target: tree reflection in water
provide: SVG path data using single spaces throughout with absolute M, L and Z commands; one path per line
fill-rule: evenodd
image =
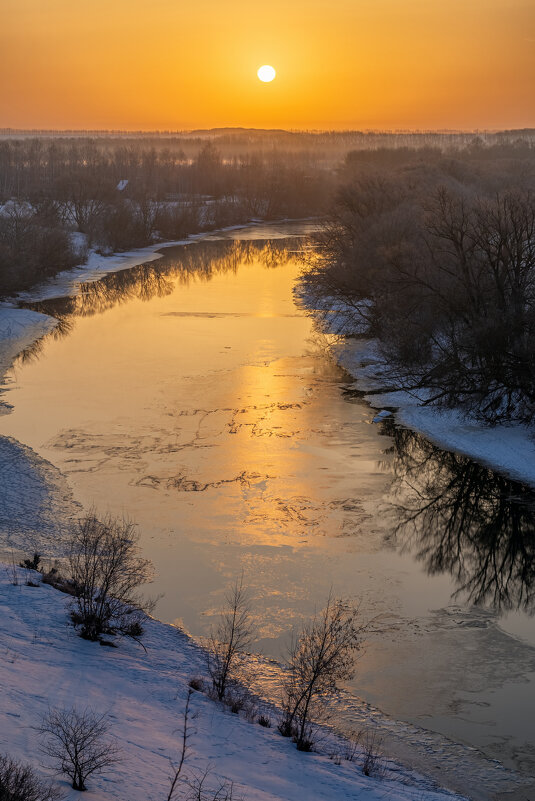
M 75 323 L 75 318 L 100 314 L 113 307 L 134 300 L 149 301 L 155 297 L 164 297 L 172 293 L 177 282 L 185 286 L 193 280 L 209 281 L 216 275 L 228 272 L 237 273 L 238 267 L 258 261 L 267 269 L 277 268 L 287 262 L 290 254 L 294 257 L 302 250 L 304 241 L 301 236 L 275 240 L 216 240 L 166 248 L 160 259 L 123 270 L 110 273 L 99 280 L 80 284 L 77 295 L 60 297 L 37 302 L 23 302 L 20 306 L 55 317 L 59 321 L 52 331 L 33 343 L 19 354 L 17 361 L 25 363 L 39 357 L 48 338 L 56 339 L 69 334 Z
M 394 440 L 389 452 L 393 460 L 394 479 L 395 535 L 400 544 L 414 552 L 431 574 L 449 572 L 458 584 L 456 595 L 476 604 L 487 604 L 498 610 L 521 609 L 529 613 L 535 612 L 534 582 L 535 576 L 535 491 L 477 464 L 467 457 L 442 450 L 415 433 L 395 426 L 387 420 L 383 428 Z M 47 337 L 67 336 L 78 317 L 99 314 L 114 306 L 134 299 L 145 301 L 170 294 L 178 284 L 187 284 L 191 281 L 209 281 L 217 274 L 237 271 L 238 267 L 258 260 L 267 270 L 280 266 L 304 246 L 302 237 L 282 240 L 198 242 L 165 250 L 161 259 L 107 275 L 98 281 L 82 284 L 78 295 L 23 305 L 56 317 L 59 322 L 55 330 L 21 353 L 22 361 L 39 357 Z
M 416 433 L 393 425 L 389 420 L 384 425 L 384 432 L 393 437 L 393 446 L 387 451 L 393 458 L 394 482 L 394 506 L 397 518 L 395 533 L 398 543 L 412 552 L 424 563 L 429 574 L 449 572 L 458 584 L 455 597 L 479 605 L 491 606 L 497 611 L 520 610 L 532 615 L 535 610 L 534 582 L 535 576 L 535 491 L 476 463 L 466 456 L 442 450 Z

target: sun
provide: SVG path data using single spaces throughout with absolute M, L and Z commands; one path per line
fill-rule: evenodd
M 258 69 L 257 74 L 258 78 L 263 82 L 269 82 L 273 81 L 276 76 L 276 71 L 272 66 L 268 65 L 263 65 Z

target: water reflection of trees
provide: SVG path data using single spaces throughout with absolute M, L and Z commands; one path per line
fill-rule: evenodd
M 456 596 L 473 603 L 489 605 L 500 611 L 520 609 L 532 614 L 535 610 L 534 584 L 535 576 L 535 490 L 502 476 L 462 455 L 443 451 L 416 433 L 388 425 L 387 430 L 394 440 L 389 452 L 393 457 L 395 510 L 397 515 L 396 536 L 401 545 L 410 549 L 424 563 L 429 574 L 450 573 L 458 584 Z
M 35 342 L 19 354 L 18 360 L 23 363 L 39 357 L 48 338 L 63 337 L 71 331 L 76 317 L 100 314 L 113 307 L 136 299 L 146 301 L 171 294 L 176 283 L 187 285 L 193 280 L 210 281 L 214 276 L 229 272 L 236 273 L 239 266 L 259 262 L 267 269 L 277 268 L 283 264 L 303 246 L 303 238 L 293 237 L 277 240 L 221 240 L 209 242 L 199 242 L 177 247 L 166 248 L 160 259 L 109 274 L 98 280 L 81 284 L 77 295 L 21 304 L 27 308 L 53 316 L 58 320 L 56 327 L 51 332 Z

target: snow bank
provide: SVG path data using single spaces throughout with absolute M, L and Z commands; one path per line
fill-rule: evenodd
M 53 329 L 57 322 L 46 315 L 25 309 L 18 309 L 5 305 L 0 307 L 0 381 L 18 354 L 36 340 Z M 7 404 L 0 402 L 0 414 L 4 413 L 10 409 Z
M 508 475 L 512 478 L 535 486 L 535 434 L 533 429 L 521 424 L 499 424 L 487 426 L 457 409 L 447 409 L 422 405 L 422 392 L 419 397 L 404 391 L 389 391 L 385 389 L 391 382 L 388 377 L 389 370 L 381 356 L 378 342 L 374 340 L 357 340 L 346 334 L 357 331 L 363 318 L 354 307 L 346 306 L 338 299 L 317 299 L 297 288 L 296 298 L 309 312 L 315 315 L 326 332 L 338 337 L 332 347 L 338 363 L 358 380 L 356 388 L 369 393 L 364 398 L 376 409 L 393 408 L 398 423 L 420 433 L 442 448 L 463 454 L 491 468 Z
M 403 391 L 389 392 L 377 391 L 386 385 L 385 366 L 378 353 L 377 342 L 348 340 L 335 346 L 338 362 L 357 379 L 359 389 L 373 393 L 364 397 L 375 408 L 382 409 L 386 407 L 395 408 L 396 421 L 406 427 L 419 432 L 440 447 L 463 454 L 491 468 L 508 475 L 512 478 L 535 486 L 535 439 L 533 430 L 521 424 L 499 424 L 487 426 L 456 409 L 445 409 L 434 406 L 423 406 L 417 397 Z
M 80 512 L 65 478 L 57 468 L 26 446 L 8 437 L 0 437 L 0 530 L 5 533 L 4 545 L 8 548 L 32 553 L 36 550 L 47 554 L 51 548 L 60 553 L 65 524 Z M 18 354 L 56 326 L 56 320 L 46 315 L 29 310 L 0 306 L 0 415 L 10 412 L 11 406 L 7 400 L 10 384 L 6 380 L 5 374 Z
M 26 571 L 18 570 L 20 584 L 13 586 L 11 567 L 0 564 L 0 613 L 2 617 L 2 660 L 0 664 L 0 751 L 39 767 L 39 736 L 34 728 L 49 708 L 88 708 L 108 714 L 112 733 L 122 752 L 122 763 L 89 780 L 87 797 L 96 801 L 112 798 L 118 801 L 159 801 L 168 795 L 171 759 L 176 762 L 180 749 L 181 725 L 189 679 L 204 671 L 203 651 L 178 628 L 148 619 L 145 640 L 146 654 L 139 645 L 123 641 L 117 649 L 103 647 L 80 639 L 66 623 L 66 596 L 48 586 L 29 587 L 24 583 Z M 234 798 L 249 801 L 353 801 L 356 797 L 372 801 L 443 801 L 460 797 L 434 788 L 421 777 L 404 773 L 402 781 L 364 777 L 356 761 L 337 764 L 326 756 L 299 753 L 290 741 L 280 736 L 275 728 L 265 729 L 223 709 L 198 692 L 192 698 L 192 734 L 186 765 L 189 771 L 210 771 L 209 785 L 226 780 L 234 783 Z M 60 781 L 68 799 L 81 797 L 64 781 Z

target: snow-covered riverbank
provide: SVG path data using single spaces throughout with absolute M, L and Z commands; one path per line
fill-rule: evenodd
M 516 480 L 535 486 L 535 431 L 526 426 L 518 424 L 501 424 L 487 426 L 459 410 L 423 405 L 423 394 L 418 395 L 403 391 L 393 391 L 388 366 L 381 356 L 379 344 L 376 340 L 356 339 L 351 335 L 360 325 L 353 308 L 343 306 L 340 300 L 323 299 L 320 305 L 308 295 L 299 293 L 299 300 L 310 313 L 317 316 L 323 330 L 338 337 L 331 349 L 338 363 L 356 379 L 356 388 L 366 393 L 365 398 L 374 409 L 392 409 L 399 424 L 420 433 L 440 447 L 463 454 Z
M 49 708 L 89 708 L 109 716 L 111 732 L 121 749 L 122 762 L 89 782 L 88 798 L 124 801 L 147 801 L 166 798 L 169 790 L 170 761 L 177 761 L 180 752 L 181 722 L 190 679 L 204 672 L 203 651 L 179 629 L 148 618 L 144 640 L 146 652 L 137 644 L 122 640 L 118 648 L 104 648 L 79 638 L 67 621 L 67 597 L 47 585 L 26 586 L 26 571 L 18 570 L 18 584 L 13 584 L 13 568 L 4 564 L 0 566 L 0 593 L 2 661 L 0 665 L 0 752 L 40 767 L 39 736 L 35 728 Z M 324 740 L 321 754 L 299 754 L 292 743 L 279 735 L 274 725 L 270 730 L 229 712 L 197 692 L 192 701 L 193 719 L 186 766 L 189 774 L 209 772 L 208 786 L 234 782 L 234 798 L 249 801 L 354 801 L 355 797 L 375 801 L 386 798 L 402 801 L 441 801 L 460 797 L 435 789 L 423 778 L 392 766 L 397 771 L 380 778 L 363 776 L 358 758 L 353 762 L 328 759 L 329 744 Z M 60 782 L 69 799 L 79 797 L 64 781 Z
M 36 340 L 52 330 L 57 323 L 54 319 L 46 315 L 26 309 L 21 309 L 10 306 L 0 306 L 0 381 L 18 354 Z M 2 413 L 2 406 L 0 402 L 0 413 Z

